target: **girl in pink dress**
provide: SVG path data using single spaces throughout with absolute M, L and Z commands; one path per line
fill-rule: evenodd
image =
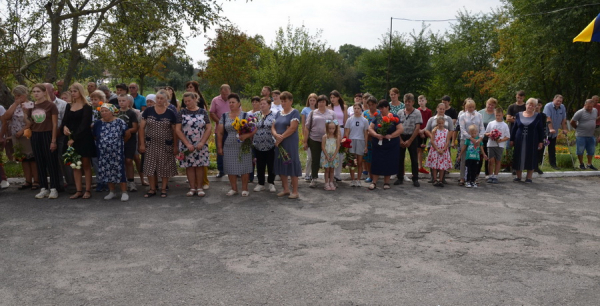
M 433 130 L 431 133 L 427 132 L 432 140 L 430 149 L 425 166 L 431 168 L 434 183 L 432 184 L 437 187 L 442 187 L 444 186 L 442 182 L 444 178 L 445 170 L 451 168 L 451 159 L 449 151 L 449 145 L 450 139 L 448 130 L 445 127 L 445 117 L 438 117 L 436 121 L 437 126 Z

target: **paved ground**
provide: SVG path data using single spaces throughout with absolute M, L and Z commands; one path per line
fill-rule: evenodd
M 98 193 L 90 200 L 68 200 L 64 194 L 59 200 L 34 200 L 32 191 L 24 192 L 11 188 L 0 192 L 0 305 L 423 305 L 597 305 L 600 298 L 600 205 L 598 198 L 599 177 L 538 179 L 530 185 L 507 182 L 474 190 L 453 186 L 438 189 L 425 183 L 418 189 L 408 185 L 373 192 L 344 186 L 335 192 L 310 189 L 302 182 L 301 201 L 280 200 L 270 193 L 254 193 L 248 198 L 223 196 L 227 189 L 225 183 L 214 183 L 206 198 L 186 198 L 184 188 L 172 183 L 169 198 L 144 200 L 139 191 L 130 202 L 104 201 Z

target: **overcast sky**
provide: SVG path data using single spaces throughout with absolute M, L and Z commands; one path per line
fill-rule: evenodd
M 357 0 L 256 0 L 249 2 L 242 0 L 224 2 L 222 6 L 224 15 L 242 31 L 252 36 L 259 34 L 263 36 L 267 44 L 271 44 L 275 37 L 276 31 L 281 27 L 285 28 L 289 22 L 295 27 L 303 25 L 310 31 L 311 35 L 315 34 L 318 29 L 322 30 L 322 40 L 326 41 L 328 45 L 337 50 L 342 44 L 351 44 L 370 49 L 379 44 L 381 36 L 386 33 L 390 26 L 390 17 L 414 19 L 453 19 L 459 10 L 466 10 L 473 13 L 486 13 L 501 7 L 501 0 L 430 0 L 426 1 L 410 0 L 377 0 L 373 1 Z M 203 51 L 207 40 L 203 35 L 188 40 L 187 53 L 193 58 L 195 66 L 197 61 L 207 59 Z M 393 20 L 393 30 L 405 33 L 421 30 L 421 22 L 416 22 Z M 449 27 L 450 22 L 431 22 L 430 29 L 435 32 L 442 32 Z M 214 31 L 210 30 L 205 34 L 211 37 L 215 36 Z

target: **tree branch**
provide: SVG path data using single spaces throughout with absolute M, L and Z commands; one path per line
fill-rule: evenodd
M 113 0 L 105 7 L 100 9 L 90 10 L 84 10 L 78 11 L 68 14 L 63 15 L 59 17 L 60 20 L 64 20 L 69 19 L 76 17 L 93 14 L 98 13 L 103 13 L 107 11 L 118 4 L 124 1 L 125 0 Z

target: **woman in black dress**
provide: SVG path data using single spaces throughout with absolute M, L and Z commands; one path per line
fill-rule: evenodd
M 513 159 L 513 168 L 516 172 L 517 177 L 513 181 L 520 182 L 522 178 L 522 171 L 527 169 L 526 183 L 531 183 L 533 171 L 537 167 L 538 151 L 543 147 L 544 129 L 544 125 L 541 114 L 535 112 L 537 104 L 537 99 L 531 98 L 526 101 L 526 110 L 515 115 L 515 122 L 511 128 L 510 146 L 514 148 Z
M 84 87 L 79 83 L 74 83 L 70 88 L 72 99 L 72 103 L 67 105 L 66 107 L 61 129 L 65 135 L 69 137 L 68 145 L 73 147 L 78 154 L 81 155 L 81 164 L 73 168 L 75 183 L 77 192 L 69 198 L 76 199 L 83 196 L 83 199 L 88 199 L 92 196 L 90 192 L 92 181 L 91 158 L 96 156 L 96 149 L 91 128 L 93 113 L 92 107 L 88 103 L 85 97 L 86 95 Z M 85 174 L 85 192 L 82 194 L 82 174 Z

